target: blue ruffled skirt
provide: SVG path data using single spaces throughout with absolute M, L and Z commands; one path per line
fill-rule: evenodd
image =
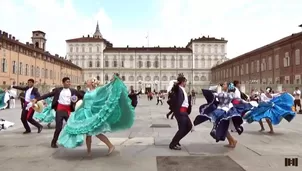
M 226 113 L 226 111 L 221 109 L 217 109 L 217 105 L 218 103 L 213 94 L 210 90 L 203 90 L 203 93 L 206 98 L 208 102 L 208 103 L 200 106 L 200 115 L 199 115 L 195 118 L 194 123 L 195 126 L 200 124 L 206 121 L 210 121 L 213 122 L 213 127 L 210 133 L 210 135 L 217 141 L 215 142 L 224 141 L 225 139 L 228 131 L 231 124 L 235 128 L 239 135 L 243 132 L 243 129 L 242 124 L 243 124 L 242 113 L 246 112 L 252 109 L 253 107 L 251 104 L 243 102 L 242 100 L 238 99 L 232 100 L 233 107 L 229 109 Z
M 294 105 L 294 100 L 293 98 L 288 92 L 274 98 L 271 101 L 267 102 L 260 102 L 258 106 L 259 107 L 254 108 L 250 111 L 245 114 L 244 119 L 249 123 L 251 123 L 255 121 L 259 122 L 261 119 L 265 118 L 270 119 L 270 120 L 274 126 L 280 123 L 283 118 L 289 122 L 295 117 L 296 113 L 292 110 L 292 106 Z

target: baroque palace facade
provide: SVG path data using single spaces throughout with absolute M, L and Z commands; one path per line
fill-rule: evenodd
M 15 37 L 8 33 L 0 30 L 0 59 L 1 63 L 0 70 L 0 85 L 10 85 L 14 84 L 19 85 L 27 85 L 27 80 L 31 78 L 35 80 L 37 84 L 42 85 L 47 85 L 54 86 L 62 84 L 61 79 L 66 76 L 70 77 L 72 84 L 83 84 L 82 69 L 78 66 L 58 55 L 51 55 L 46 49 L 46 44 L 45 33 L 41 31 L 33 31 L 31 39 L 32 39 L 32 43 L 26 42 L 25 44 L 20 42 Z
M 285 89 L 290 91 L 294 89 L 296 86 L 300 87 L 302 82 L 301 78 L 302 76 L 302 61 L 301 57 L 302 47 L 302 32 L 298 32 L 271 43 L 259 48 L 246 53 L 235 58 L 229 60 L 223 63 L 212 68 L 212 79 L 211 79 L 213 83 L 218 83 L 222 81 L 239 80 L 242 84 L 249 85 L 245 87 L 250 90 L 252 88 L 264 88 L 267 86 L 271 86 L 274 88 L 281 86 Z
M 66 40 L 67 46 L 67 59 L 71 61 L 82 68 L 85 80 L 94 76 L 104 84 L 109 81 L 114 73 L 119 73 L 127 86 L 132 86 L 136 89 L 143 89 L 144 92 L 156 90 L 154 91 L 166 90 L 168 84 L 170 80 L 175 80 L 178 73 L 183 73 L 188 78 L 189 84 L 188 88 L 192 88 L 198 90 L 202 87 L 206 87 L 210 85 L 211 72 L 211 68 L 221 62 L 225 61 L 227 52 L 226 49 L 227 42 L 224 38 L 218 39 L 211 37 L 203 37 L 191 40 L 186 47 L 128 47 L 114 47 L 112 43 L 104 39 L 99 29 L 99 25 L 97 24 L 96 30 L 93 36 L 89 36 Z

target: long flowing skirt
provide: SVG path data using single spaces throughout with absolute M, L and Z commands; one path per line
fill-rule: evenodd
M 130 128 L 133 124 L 135 117 L 134 113 L 134 109 L 131 104 L 131 101 L 128 97 L 128 91 L 126 87 L 121 80 L 117 79 L 117 80 L 102 87 L 97 89 L 93 92 L 86 93 L 83 100 L 82 106 L 77 109 L 74 113 L 72 113 L 66 125 L 62 131 L 59 137 L 58 143 L 63 146 L 67 148 L 74 148 L 83 144 L 85 135 L 93 136 L 108 132 L 113 132 Z M 90 96 L 95 98 L 91 100 L 94 101 L 93 104 L 88 104 L 90 100 L 87 100 Z M 93 93 L 97 93 L 97 96 L 92 96 Z
M 289 122 L 294 118 L 296 114 L 292 109 L 293 103 L 294 105 L 294 100 L 292 96 L 287 93 L 285 93 L 272 99 L 271 101 L 267 102 L 260 102 L 258 106 L 259 107 L 254 108 L 250 111 L 245 114 L 244 119 L 249 123 L 251 123 L 255 121 L 258 122 L 262 119 L 266 118 L 270 120 L 274 126 L 280 123 L 283 118 Z
M 216 100 L 214 95 L 213 94 L 210 90 L 203 90 L 203 93 L 208 102 L 208 103 L 200 106 L 200 115 L 199 115 L 195 118 L 194 123 L 195 126 L 202 123 L 206 121 L 210 121 L 213 122 L 213 127 L 210 133 L 210 135 L 217 141 L 215 142 L 223 141 L 225 140 L 227 133 L 230 128 L 234 128 L 239 135 L 243 132 L 243 130 L 242 123 L 243 125 L 242 113 L 243 113 L 252 109 L 253 107 L 251 104 L 243 102 L 243 101 L 239 99 L 235 99 L 232 101 L 233 107 L 232 107 L 227 111 L 220 109 L 217 108 L 217 100 Z
M 41 122 L 46 123 L 50 123 L 54 122 L 55 118 L 55 112 L 56 114 L 55 110 L 51 109 L 51 106 L 47 106 L 41 113 L 35 112 L 34 116 L 33 117 Z

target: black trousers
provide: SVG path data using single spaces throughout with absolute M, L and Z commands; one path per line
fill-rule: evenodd
M 170 110 L 169 113 L 166 114 L 166 115 L 168 119 L 170 115 L 172 115 L 171 118 L 172 120 L 174 118 L 174 114 L 172 110 Z
M 55 119 L 56 125 L 55 131 L 53 137 L 52 144 L 55 144 L 57 141 L 63 126 L 63 120 L 67 121 L 69 117 L 68 112 L 66 111 L 56 111 L 56 115 Z
M 192 123 L 189 118 L 188 113 L 183 113 L 183 112 L 175 115 L 176 121 L 177 119 L 178 126 L 178 130 L 172 140 L 170 144 L 170 147 L 173 147 L 177 145 L 183 137 L 184 137 L 191 131 L 192 127 Z
M 160 104 L 159 103 L 160 101 L 162 106 L 163 104 L 162 100 L 158 99 L 157 100 L 157 104 L 156 105 Z
M 31 132 L 31 128 L 29 126 L 28 122 L 32 124 L 33 125 L 38 128 L 41 127 L 43 126 L 37 122 L 37 121 L 33 119 L 34 110 L 33 110 L 28 114 L 30 115 L 28 119 L 27 120 L 28 111 L 24 108 L 26 108 L 26 106 L 22 109 L 21 116 L 21 121 L 26 131 L 27 132 Z

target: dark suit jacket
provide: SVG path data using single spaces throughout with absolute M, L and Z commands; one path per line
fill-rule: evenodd
M 142 93 L 141 91 L 137 93 L 131 93 L 127 96 L 131 99 L 131 105 L 134 107 L 136 107 L 138 102 L 137 97 L 138 95 Z
M 83 100 L 84 94 L 85 96 L 85 91 L 81 90 L 78 91 L 78 96 L 79 100 Z
M 170 96 L 171 97 L 170 100 L 170 105 L 173 113 L 176 115 L 180 113 L 180 109 L 182 106 L 182 104 L 184 100 L 185 99 L 184 94 L 180 88 L 179 85 L 174 85 L 172 89 L 172 92 Z M 188 96 L 188 100 L 189 104 L 188 109 L 188 114 L 192 113 L 191 112 L 192 107 L 191 104 L 191 96 L 192 95 Z
M 60 94 L 63 89 L 63 87 L 58 87 L 60 88 L 55 88 L 52 92 L 45 94 L 35 100 L 39 101 L 45 99 L 49 97 L 53 97 L 52 103 L 51 107 L 53 107 L 51 108 L 55 110 L 57 109 L 58 101 Z M 81 98 L 83 98 L 84 94 L 82 94 L 78 91 L 76 89 L 70 88 L 71 94 L 71 96 L 77 96 L 79 100 Z M 72 102 L 72 100 L 70 105 L 71 109 L 71 113 L 72 112 L 75 110 L 75 106 L 76 102 Z
M 40 97 L 40 92 L 39 94 L 38 88 L 34 87 L 33 88 L 31 92 L 31 96 L 32 96 L 36 99 Z M 29 88 L 28 86 L 23 87 L 21 86 L 14 86 L 12 87 L 18 90 L 24 91 L 24 98 L 25 98 L 26 92 Z M 24 100 L 25 103 L 25 99 Z

